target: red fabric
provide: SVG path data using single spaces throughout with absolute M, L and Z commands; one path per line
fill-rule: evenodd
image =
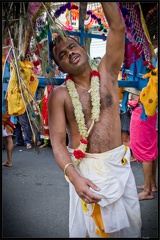
M 157 112 L 156 112 L 154 116 L 149 116 L 146 121 L 141 119 L 140 118 L 140 117 L 142 113 L 142 107 L 140 106 L 141 107 L 136 107 L 132 112 L 130 124 L 130 147 L 132 150 L 134 157 L 140 162 L 146 162 L 155 160 L 158 155 L 158 141 L 156 128 Z
M 44 127 L 44 131 L 44 135 L 49 135 L 49 130 L 46 128 L 45 127 L 48 127 L 48 98 L 50 93 L 53 88 L 53 86 L 51 85 L 47 85 L 45 88 L 43 97 L 42 102 L 42 115 Z

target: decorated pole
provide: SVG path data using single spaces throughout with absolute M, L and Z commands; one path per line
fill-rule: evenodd
M 80 2 L 79 18 L 79 30 L 81 31 L 80 40 L 80 44 L 83 45 L 84 45 L 84 21 L 86 14 L 87 6 L 87 2 Z

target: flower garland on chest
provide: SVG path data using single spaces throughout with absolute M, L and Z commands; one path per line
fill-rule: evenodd
M 79 99 L 79 95 L 74 82 L 69 74 L 66 78 L 66 85 L 73 104 L 75 117 L 77 122 L 79 131 L 81 138 L 80 140 L 80 144 L 77 149 L 75 149 L 73 153 L 74 157 L 75 164 L 77 164 L 78 165 L 85 156 L 85 154 L 87 147 L 88 142 L 87 139 L 91 130 L 94 125 L 94 123 L 98 121 L 99 120 L 100 112 L 100 81 L 99 83 L 100 77 L 98 71 L 94 70 L 93 69 L 90 76 L 91 78 L 91 104 L 92 102 L 91 116 L 92 122 L 90 127 L 88 131 L 85 121 L 84 114 L 82 110 L 82 105 Z

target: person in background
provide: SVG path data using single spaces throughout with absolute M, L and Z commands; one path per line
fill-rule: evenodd
M 129 147 L 130 141 L 130 125 L 131 115 L 131 111 L 128 105 L 127 106 L 127 110 L 125 111 L 121 110 L 122 99 L 120 98 L 120 112 L 121 128 L 121 135 L 123 144 Z M 133 157 L 132 149 L 131 151 L 131 158 L 130 162 L 135 162 L 136 160 L 134 156 Z M 132 93 L 129 93 L 128 96 L 128 102 L 132 97 Z M 119 89 L 119 94 L 121 91 L 119 87 Z
M 129 146 L 130 136 L 130 124 L 131 114 L 129 110 L 127 108 L 127 111 L 124 111 L 120 109 L 120 114 L 121 126 L 121 130 L 122 140 L 124 145 Z M 131 94 L 129 94 L 128 97 L 129 100 L 130 98 Z M 120 108 L 121 106 L 122 100 L 120 100 Z
M 25 145 L 27 149 L 31 149 L 32 147 L 32 133 L 28 118 L 26 110 L 24 113 L 18 116 L 17 117 L 18 122 L 19 122 L 17 130 L 15 128 L 16 139 L 18 140 L 20 137 L 21 139 L 22 131 L 24 135 L 23 137 L 24 141 L 24 145 Z
M 13 135 L 15 127 L 14 120 L 14 118 L 8 114 L 8 103 L 6 99 L 6 92 L 4 91 L 2 91 L 2 146 L 4 146 L 4 142 L 5 142 L 5 146 L 7 153 L 7 159 L 6 161 L 2 163 L 2 166 L 8 167 L 12 167 L 12 155 L 14 146 L 13 141 Z
M 43 100 L 39 99 L 34 99 L 32 103 L 33 105 L 34 114 L 37 116 L 41 115 L 40 114 L 41 109 L 40 111 L 41 106 L 40 108 L 41 104 L 41 101 Z M 37 137 L 36 141 L 37 139 L 36 144 L 38 146 L 42 146 L 44 142 L 42 138 L 41 139 L 41 135 L 40 130 L 37 130 L 37 136 L 35 137 Z
M 10 114 L 9 116 L 7 112 L 6 113 L 2 113 L 2 137 L 3 135 L 2 144 L 3 146 L 3 141 L 5 141 L 5 143 L 7 154 L 7 159 L 6 161 L 2 163 L 2 166 L 8 167 L 12 167 L 12 155 L 14 146 L 12 137 L 13 135 L 14 130 L 15 126 L 10 120 Z
M 101 60 L 101 57 L 94 57 L 93 59 L 93 63 L 97 68 Z
M 2 166 L 11 167 L 12 167 L 12 154 L 14 146 L 12 137 L 13 135 L 13 133 L 9 132 L 7 132 L 6 127 L 5 129 L 4 125 L 2 125 L 2 130 L 3 140 L 5 140 L 5 144 L 7 152 L 7 160 L 4 162 L 3 162 Z
M 43 138 L 43 145 L 40 146 L 40 148 L 50 146 L 50 138 L 49 134 L 48 117 L 48 100 L 50 93 L 54 87 L 53 85 L 47 85 L 44 89 L 44 93 L 43 93 L 41 105 L 42 107 L 41 106 L 41 111 L 43 122 L 44 130 L 41 134 L 40 136 L 42 140 Z
M 121 133 L 122 141 L 124 145 L 129 146 L 130 135 L 129 131 L 130 127 L 130 111 L 129 113 L 128 109 L 125 111 L 122 110 L 122 101 L 124 97 L 125 92 L 126 93 L 123 87 L 119 87 L 119 101 L 120 111 L 119 111 L 121 123 Z M 119 71 L 118 77 L 117 81 L 122 80 L 122 69 L 124 60 L 121 65 L 121 67 Z M 131 95 L 131 93 L 129 93 L 127 97 L 129 99 Z
M 14 147 L 19 146 L 24 146 L 24 140 L 22 132 L 22 129 L 20 124 L 17 118 L 17 123 L 15 125 L 16 129 L 15 127 L 14 133 L 16 137 L 16 144 L 15 142 Z
M 150 200 L 154 198 L 154 196 L 153 192 L 157 192 L 156 178 L 157 158 L 158 154 L 157 133 L 156 128 L 157 114 L 157 110 L 153 116 L 147 116 L 147 120 L 144 120 L 140 118 L 142 113 L 142 105 L 140 101 L 139 100 L 139 96 L 134 94 L 132 96 L 132 101 L 130 101 L 130 105 L 135 106 L 132 110 L 130 126 L 130 147 L 132 151 L 134 156 L 138 162 L 142 163 L 144 178 L 144 185 L 140 186 L 138 186 L 138 188 L 144 190 L 138 194 L 139 200 Z
M 124 57 L 125 35 L 125 25 L 119 12 L 118 7 L 116 2 L 101 2 L 103 11 L 109 26 L 107 37 L 106 51 L 97 68 L 92 69 L 89 60 L 88 55 L 85 50 L 74 38 L 58 35 L 50 44 L 50 51 L 56 63 L 61 71 L 68 74 L 66 78 L 65 85 L 57 87 L 50 94 L 48 103 L 49 131 L 51 143 L 55 159 L 64 173 L 65 177 L 69 184 L 70 201 L 69 210 L 69 238 L 76 237 L 85 238 L 89 237 L 133 238 L 137 238 L 141 236 L 141 219 L 140 206 L 134 176 L 130 164 L 130 149 L 122 143 L 121 134 L 121 126 L 119 114 L 118 75 L 121 64 Z M 67 130 L 69 143 L 66 147 L 66 128 Z

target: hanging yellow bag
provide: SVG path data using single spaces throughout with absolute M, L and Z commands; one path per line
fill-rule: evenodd
M 155 69 L 150 72 L 144 75 L 143 78 L 148 78 L 149 76 L 149 80 L 147 86 L 143 88 L 140 94 L 140 100 L 143 105 L 145 110 L 145 114 L 148 116 L 153 116 L 155 114 L 157 106 L 158 106 L 158 71 L 159 70 Z
M 15 61 L 12 61 L 10 65 L 10 70 L 11 76 L 9 82 L 7 93 L 8 109 L 8 113 L 13 116 L 17 116 L 22 114 L 24 113 L 29 102 L 31 102 L 37 89 L 38 85 L 38 79 L 32 70 L 34 66 L 32 62 L 27 61 L 21 62 L 23 61 L 17 61 L 18 67 L 18 71 L 15 65 Z

